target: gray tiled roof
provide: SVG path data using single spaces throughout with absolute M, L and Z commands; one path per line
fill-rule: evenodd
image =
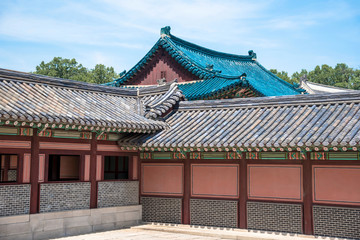
M 177 111 L 167 118 L 166 122 L 171 128 L 151 135 L 140 134 L 123 136 L 119 143 L 123 145 L 161 148 L 178 147 L 242 147 L 246 148 L 265 147 L 273 147 L 277 148 L 286 147 L 343 146 L 354 146 L 360 143 L 360 93 L 343 93 L 329 94 L 270 97 L 223 100 L 192 101 L 194 102 L 182 101 Z
M 0 120 L 20 121 L 26 123 L 46 123 L 51 125 L 55 124 L 83 126 L 101 128 L 110 128 L 116 131 L 121 129 L 129 131 L 148 132 L 159 130 L 167 127 L 167 123 L 146 118 L 140 114 L 141 101 L 139 105 L 138 99 L 155 94 L 163 97 L 167 92 L 166 88 L 162 89 L 144 89 L 141 96 L 137 90 L 117 88 L 102 86 L 75 81 L 13 71 L 0 69 Z
M 159 117 L 166 113 L 176 105 L 183 96 L 183 95 L 176 84 L 177 83 L 172 83 L 169 87 L 166 93 L 162 94 L 153 95 L 150 97 L 143 97 L 142 100 L 143 101 L 146 108 L 146 111 L 145 116 L 149 118 L 153 118 L 154 119 Z

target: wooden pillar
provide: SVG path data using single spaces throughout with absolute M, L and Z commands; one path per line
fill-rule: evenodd
M 313 235 L 313 221 L 312 200 L 312 167 L 310 157 L 310 153 L 307 153 L 307 157 L 308 158 L 303 161 L 303 175 L 304 195 L 304 210 L 303 208 L 304 216 L 304 233 L 309 235 Z
M 97 157 L 96 152 L 97 154 L 97 144 L 96 133 L 92 133 L 91 145 L 90 152 L 90 181 L 91 185 L 90 204 L 90 208 L 97 208 L 97 188 L 96 173 Z
M 31 141 L 31 168 L 30 179 L 31 187 L 30 208 L 30 214 L 34 214 L 39 212 L 39 194 L 40 196 L 39 189 L 39 184 L 38 180 L 39 174 L 39 139 L 38 134 L 36 129 L 34 129 L 34 132 Z
M 190 224 L 190 198 L 191 184 L 191 180 L 190 163 L 189 154 L 187 154 L 187 159 L 184 160 L 184 186 L 183 205 L 183 224 Z
M 248 228 L 247 227 L 246 205 L 247 199 L 247 161 L 245 158 L 245 154 L 243 154 L 243 159 L 240 160 L 240 180 L 239 178 L 240 184 L 240 189 L 239 208 L 239 228 L 244 229 Z
M 137 165 L 138 171 L 139 187 L 139 192 L 138 196 L 139 196 L 138 200 L 139 204 L 141 204 L 142 188 L 142 170 L 141 172 L 142 158 L 141 160 L 140 156 L 139 154 L 138 167 Z

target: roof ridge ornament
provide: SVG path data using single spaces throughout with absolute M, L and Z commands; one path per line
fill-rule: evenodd
M 242 81 L 242 86 L 246 88 L 247 87 L 249 87 L 249 83 L 247 79 L 246 80 L 247 75 L 248 74 L 244 73 L 240 76 L 240 80 Z
M 171 28 L 170 26 L 166 26 L 162 28 L 161 27 L 160 34 L 161 38 L 165 37 L 166 36 L 170 37 L 170 32 Z
M 256 60 L 257 59 L 257 55 L 256 54 L 253 50 L 249 50 L 248 53 L 250 57 L 251 55 L 252 60 Z
M 305 82 L 307 82 L 308 81 L 307 74 L 302 74 L 304 75 L 300 76 L 300 80 L 299 78 L 300 83 Z
M 213 71 L 214 67 L 214 65 L 212 64 L 206 64 L 206 69 L 210 71 Z
M 163 78 L 156 80 L 158 84 L 158 86 L 166 85 L 166 78 Z

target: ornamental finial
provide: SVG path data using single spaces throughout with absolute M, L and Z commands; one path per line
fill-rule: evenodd
M 170 26 L 168 26 L 161 28 L 161 29 L 160 33 L 161 37 L 168 36 L 170 36 L 170 32 L 171 28 Z
M 256 60 L 257 59 L 257 55 L 256 54 L 253 50 L 249 50 L 248 53 L 250 57 L 251 55 L 252 60 Z
M 305 74 L 301 76 L 299 80 L 300 80 L 300 84 L 302 82 L 304 82 L 308 81 L 307 76 L 306 74 Z

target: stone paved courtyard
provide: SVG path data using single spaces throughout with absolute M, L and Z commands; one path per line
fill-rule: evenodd
M 153 231 L 149 230 L 137 229 L 120 229 L 122 230 L 117 230 L 97 233 L 87 234 L 76 236 L 67 237 L 55 239 L 58 240 L 117 240 L 121 239 L 132 240 L 161 240 L 165 239 L 172 240 L 202 240 L 208 240 L 223 239 L 218 237 L 209 237 L 199 236 L 187 234 L 167 232 Z
M 58 238 L 55 240 L 118 240 L 122 239 L 131 240 L 161 240 L 165 239 L 172 240 L 207 240 L 226 239 L 249 240 L 295 240 L 314 240 L 319 238 L 307 235 L 273 232 L 255 231 L 250 231 L 241 229 L 209 227 L 201 226 L 195 226 L 176 224 L 146 223 L 141 225 L 131 227 L 131 228 L 115 230 L 103 232 L 86 234 L 82 235 L 68 237 Z

